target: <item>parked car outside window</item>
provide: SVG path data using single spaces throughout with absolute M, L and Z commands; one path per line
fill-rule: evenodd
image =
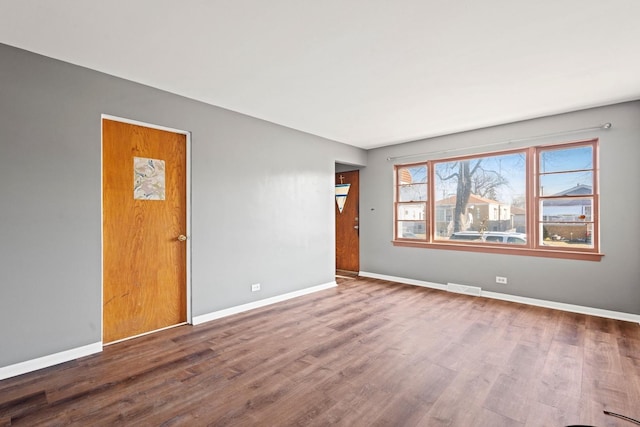
M 463 232 L 454 232 L 448 239 L 452 240 L 476 241 L 497 243 L 518 244 L 526 244 L 526 234 L 511 232 L 488 232 L 482 233 L 474 231 L 465 231 Z

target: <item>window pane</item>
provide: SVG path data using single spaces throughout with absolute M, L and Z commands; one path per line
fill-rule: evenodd
M 503 155 L 487 156 L 465 160 L 435 163 L 435 195 L 437 199 L 435 203 L 435 213 L 436 239 L 447 239 L 455 233 L 468 231 L 491 232 L 526 233 L 526 156 L 525 152 Z M 459 196 L 465 200 L 458 200 Z
M 426 223 L 423 221 L 397 221 L 397 231 L 398 235 L 397 238 L 424 239 L 426 238 Z
M 593 248 L 592 233 L 593 225 L 589 223 L 584 224 L 570 223 L 546 223 L 541 224 L 540 243 L 545 246 L 564 247 L 568 249 L 573 248 Z
M 398 168 L 398 184 L 401 185 L 423 183 L 427 183 L 427 169 L 425 165 L 421 165 L 417 166 L 404 167 Z
M 414 203 L 410 204 L 404 203 L 398 205 L 397 220 L 425 220 L 425 216 L 426 206 L 424 203 Z
M 412 184 L 410 185 L 403 185 L 398 188 L 398 201 L 402 202 L 419 201 L 425 201 L 427 198 L 427 184 Z
M 571 196 L 588 195 L 593 195 L 593 171 L 582 171 L 580 172 L 574 172 L 543 175 L 540 178 L 540 196 L 560 196 L 567 195 Z
M 540 153 L 540 173 L 546 173 L 564 171 L 573 171 L 578 170 L 593 169 L 593 151 L 592 146 L 578 146 L 580 147 L 545 150 Z
M 558 199 L 550 199 L 542 200 L 540 208 L 541 220 L 545 222 L 587 222 L 592 221 L 593 203 L 593 198 L 562 198 Z

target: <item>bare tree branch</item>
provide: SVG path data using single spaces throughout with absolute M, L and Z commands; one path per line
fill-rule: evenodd
M 456 200 L 453 221 L 453 232 L 461 231 L 467 224 L 466 212 L 469 200 L 472 193 L 484 197 L 496 198 L 496 189 L 508 183 L 507 179 L 498 172 L 493 170 L 488 170 L 483 167 L 483 158 L 466 160 L 447 163 L 445 171 L 450 174 L 446 176 L 439 171 L 435 171 L 438 177 L 441 181 L 456 180 Z M 473 165 L 470 164 L 475 161 Z

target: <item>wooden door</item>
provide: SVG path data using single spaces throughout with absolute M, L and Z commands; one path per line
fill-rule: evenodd
M 186 322 L 187 311 L 186 300 L 186 233 L 186 135 L 107 119 L 103 119 L 103 343 L 109 343 Z
M 357 272 L 359 271 L 359 171 L 355 171 L 336 173 L 335 177 L 336 187 L 348 185 L 348 191 L 344 196 L 344 204 L 341 213 L 338 202 L 336 204 L 335 210 L 336 222 L 336 269 Z

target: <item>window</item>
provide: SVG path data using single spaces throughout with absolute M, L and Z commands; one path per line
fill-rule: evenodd
M 464 231 L 473 231 L 481 234 L 484 242 L 506 242 L 507 237 L 499 234 L 484 235 L 488 232 L 510 232 L 526 233 L 525 197 L 526 187 L 526 152 L 515 152 L 513 153 L 432 162 L 435 169 L 435 179 L 434 191 L 437 199 L 435 203 L 436 217 L 440 211 L 445 213 L 439 217 L 445 220 L 436 222 L 434 240 L 449 240 L 453 234 Z M 522 213 L 518 215 L 512 212 L 512 206 L 522 208 Z
M 582 145 L 540 150 L 538 161 L 538 182 L 537 201 L 539 208 L 539 216 L 538 220 L 539 230 L 538 236 L 542 245 L 566 248 L 594 248 L 593 234 L 594 228 L 595 183 L 594 179 L 595 169 L 594 147 L 590 145 Z
M 400 167 L 396 169 L 397 194 L 396 215 L 397 236 L 401 238 L 426 240 L 427 236 L 427 196 L 428 192 L 427 185 L 427 166 L 423 164 L 419 165 Z
M 495 153 L 436 160 L 396 166 L 395 219 L 394 244 L 402 246 L 418 246 L 527 255 L 599 260 L 598 245 L 597 140 L 550 146 L 532 147 Z

